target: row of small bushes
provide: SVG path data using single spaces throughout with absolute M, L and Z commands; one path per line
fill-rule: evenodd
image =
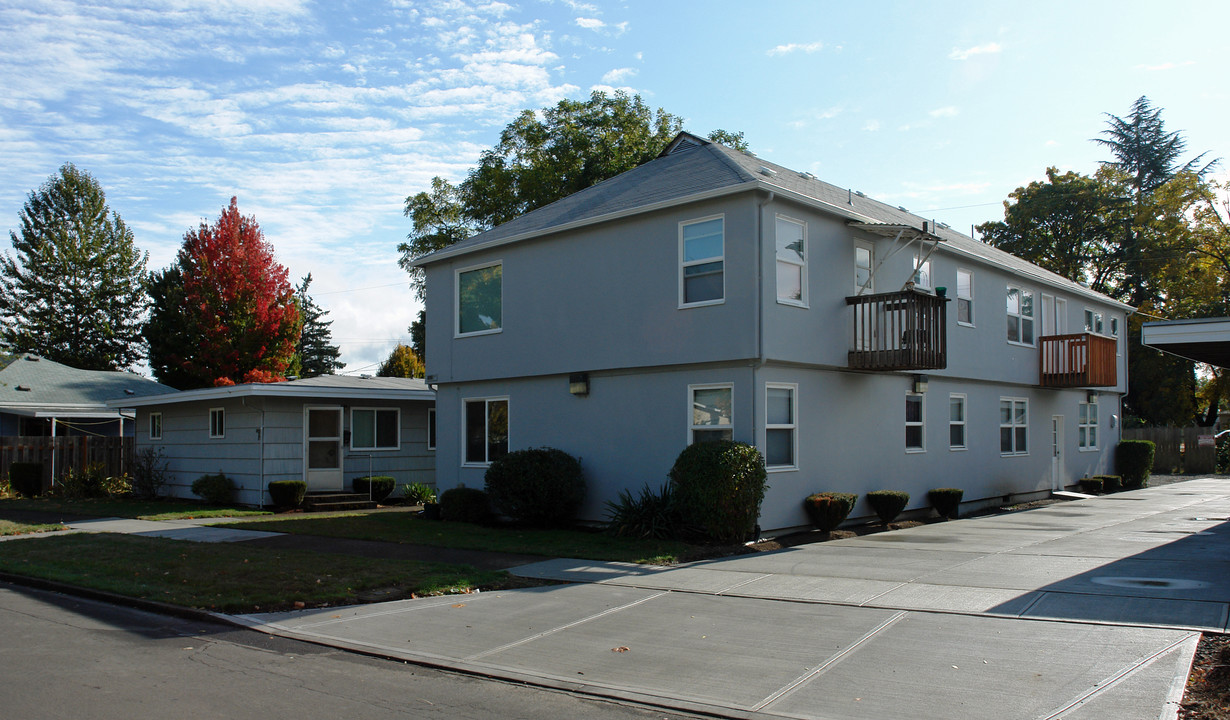
M 803 501 L 804 508 L 812 524 L 822 532 L 830 532 L 842 524 L 852 511 L 858 499 L 857 494 L 830 492 L 811 494 Z M 886 525 L 896 519 L 909 503 L 910 495 L 903 491 L 880 490 L 867 493 L 865 497 L 880 520 Z M 956 488 L 938 488 L 928 491 L 928 500 L 941 517 L 956 518 L 964 490 Z
M 293 508 L 301 505 L 306 495 L 307 483 L 300 480 L 276 480 L 267 484 L 272 504 L 280 508 Z M 390 476 L 365 476 L 354 479 L 353 484 L 354 493 L 367 494 L 376 502 L 385 502 L 393 492 L 396 486 L 396 479 Z M 403 492 L 404 500 L 409 503 L 419 505 L 435 501 L 436 495 L 430 486 L 420 482 L 405 485 Z

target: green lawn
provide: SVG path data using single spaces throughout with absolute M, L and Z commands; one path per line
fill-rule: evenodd
M 257 521 L 226 523 L 224 527 L 414 544 L 534 555 L 643 563 L 666 564 L 697 558 L 704 554 L 703 549 L 679 541 L 636 540 L 614 537 L 603 533 L 567 530 L 539 530 L 519 528 L 481 526 L 464 523 L 429 521 L 408 513 L 381 513 L 377 514 L 355 514 L 322 518 L 299 515 L 274 517 Z
M 501 572 L 479 571 L 472 567 L 391 559 L 372 559 L 324 553 L 256 548 L 111 534 L 74 534 L 0 543 L 0 571 L 47 579 L 143 599 L 234 613 L 290 609 L 299 601 L 307 607 L 388 600 L 420 595 L 446 594 L 529 585 Z
M 0 536 L 4 536 L 55 531 L 64 529 L 64 526 L 57 524 L 38 524 L 12 521 L 0 519 Z
M 151 520 L 166 520 L 192 518 L 231 517 L 242 517 L 270 515 L 269 511 L 246 508 L 222 508 L 204 505 L 194 501 L 164 499 L 149 501 L 110 498 L 67 500 L 51 498 L 11 498 L 0 498 L 0 515 L 5 510 L 39 511 L 73 515 L 133 518 Z

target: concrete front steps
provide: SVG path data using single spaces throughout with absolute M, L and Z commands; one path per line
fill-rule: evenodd
M 308 511 L 343 511 L 377 509 L 377 503 L 370 500 L 366 494 L 361 494 L 337 492 L 308 492 L 305 497 L 303 503 L 303 508 Z

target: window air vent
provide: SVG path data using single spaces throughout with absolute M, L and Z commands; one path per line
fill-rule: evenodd
M 770 177 L 776 176 L 777 172 L 770 168 L 766 166 L 761 166 L 759 169 L 760 174 Z

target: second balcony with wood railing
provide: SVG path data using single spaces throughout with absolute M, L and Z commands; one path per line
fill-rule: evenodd
M 1040 366 L 1040 386 L 1054 388 L 1109 387 L 1117 385 L 1117 339 L 1093 333 L 1086 333 L 1044 336 L 1039 338 Z
M 946 368 L 946 298 L 911 288 L 896 292 L 853 296 L 845 298 L 852 311 L 853 325 L 852 344 L 848 354 L 848 367 L 852 369 L 879 371 L 930 370 Z

